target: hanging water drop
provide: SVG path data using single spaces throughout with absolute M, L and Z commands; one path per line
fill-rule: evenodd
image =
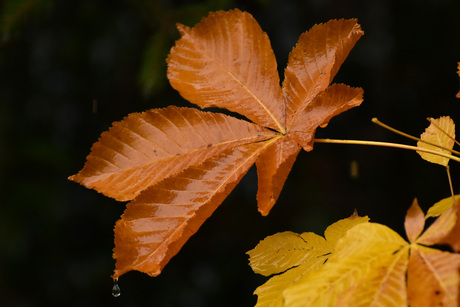
M 118 279 L 114 279 L 114 284 L 112 288 L 112 293 L 113 297 L 119 297 L 121 295 L 121 291 L 119 286 L 118 283 Z

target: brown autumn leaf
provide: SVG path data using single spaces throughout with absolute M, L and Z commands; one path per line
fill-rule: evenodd
M 186 99 L 202 108 L 217 107 L 236 112 L 252 121 L 240 120 L 228 115 L 200 111 L 195 109 L 171 107 L 131 114 L 102 134 L 98 142 L 94 144 L 83 169 L 78 174 L 68 178 L 120 201 L 131 201 L 115 228 L 115 242 L 114 257 L 117 261 L 113 279 L 135 269 L 155 277 L 222 202 L 253 164 L 257 165 L 259 189 L 257 195 L 258 208 L 263 215 L 267 215 L 279 196 L 285 181 L 302 147 L 308 151 L 312 150 L 316 128 L 327 124 L 332 117 L 362 103 L 362 89 L 349 87 L 342 84 L 329 85 L 341 65 L 356 42 L 363 34 L 356 20 L 335 20 L 315 26 L 303 34 L 290 54 L 284 80 L 281 88 L 275 59 L 268 37 L 250 14 L 236 10 L 211 13 L 193 28 L 177 25 L 182 37 L 178 40 L 168 56 L 168 77 L 172 86 Z

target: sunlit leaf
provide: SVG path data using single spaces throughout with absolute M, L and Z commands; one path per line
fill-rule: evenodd
M 339 299 L 346 291 L 351 290 L 354 285 L 361 283 L 367 283 L 367 279 L 371 271 L 382 265 L 382 260 L 399 253 L 406 243 L 400 236 L 390 229 L 382 225 L 373 223 L 362 223 L 350 229 L 338 243 L 334 252 L 321 269 L 310 273 L 299 280 L 296 284 L 285 290 L 284 294 L 286 302 L 286 306 L 335 306 Z M 378 292 L 378 288 L 370 292 L 372 293 Z M 384 264 L 382 268 L 388 268 Z M 369 299 L 365 296 L 363 299 Z
M 362 217 L 354 214 L 348 218 L 342 219 L 334 223 L 327 227 L 324 233 L 326 239 L 329 244 L 334 248 L 339 240 L 343 237 L 348 230 L 357 225 L 363 223 L 368 222 L 369 218 L 366 216 Z
M 429 208 L 425 217 L 427 219 L 431 217 L 436 217 L 440 215 L 452 207 L 453 203 L 452 195 L 448 197 L 443 199 L 436 203 L 431 207 Z M 455 196 L 455 200 L 458 200 L 460 198 L 460 194 L 456 195 Z
M 338 296 L 337 306 L 360 306 L 364 307 L 371 306 L 392 306 L 397 307 L 402 306 L 406 306 L 407 299 L 406 282 L 406 274 L 408 262 L 408 254 L 409 248 L 407 245 L 394 254 L 393 257 L 383 257 L 373 263 L 372 268 L 367 275 L 353 285 L 346 291 Z
M 334 250 L 334 248 L 338 240 L 345 235 L 347 231 L 356 225 L 368 222 L 368 217 L 360 217 L 356 215 L 352 215 L 351 217 L 337 221 L 327 228 L 325 232 L 325 238 L 310 232 L 301 234 L 301 235 L 291 232 L 286 232 L 280 233 L 267 237 L 262 241 L 252 250 L 248 252 L 250 259 L 250 264 L 254 272 L 267 276 L 274 274 L 283 273 L 272 277 L 265 284 L 257 288 L 255 292 L 258 296 L 257 307 L 264 306 L 277 306 L 284 301 L 283 294 L 284 290 L 293 285 L 305 275 L 320 268 L 326 261 Z
M 309 261 L 314 258 L 331 253 L 333 248 L 324 238 L 313 233 L 304 233 L 300 235 L 292 232 L 282 232 L 268 237 L 263 240 L 252 250 L 248 252 L 250 264 L 254 272 L 267 276 L 280 273 L 288 269 Z
M 443 251 L 427 247 L 427 245 L 447 244 L 458 249 L 460 234 L 460 223 L 455 224 L 458 214 L 457 204 L 441 214 L 431 226 L 421 235 L 425 222 L 424 214 L 415 200 L 406 215 L 405 226 L 407 235 L 411 243 L 406 242 L 394 231 L 383 225 L 365 222 L 352 226 L 353 219 L 342 220 L 328 227 L 328 231 L 340 229 L 349 224 L 350 228 L 339 237 L 335 246 L 327 256 L 316 257 L 317 263 L 310 260 L 273 277 L 255 291 L 259 297 L 257 306 L 351 306 L 459 306 L 460 290 L 460 254 Z M 278 263 L 273 249 L 273 256 L 265 258 L 267 267 L 271 266 L 271 272 L 276 273 Z M 295 259 L 302 259 L 302 253 L 296 250 Z M 324 242 L 332 245 L 333 239 Z M 305 249 L 305 253 L 311 252 Z
M 287 288 L 294 284 L 305 275 L 321 268 L 329 255 L 326 254 L 315 258 L 311 258 L 309 261 L 287 270 L 287 271 L 282 274 L 273 276 L 265 283 L 257 288 L 253 293 L 258 296 L 256 307 L 263 307 L 267 306 L 274 307 L 286 306 L 284 304 L 285 299 L 283 293 Z
M 425 143 L 420 141 L 417 143 L 417 147 L 440 152 L 446 154 L 450 154 L 450 151 L 448 149 L 452 149 L 454 144 L 455 136 L 455 125 L 453 121 L 450 117 L 445 116 L 437 119 L 429 119 L 431 123 L 430 125 L 421 136 L 421 140 L 437 145 L 444 147 L 446 149 L 442 149 L 436 146 Z M 448 158 L 424 152 L 417 151 L 422 158 L 430 162 L 446 166 L 448 165 L 449 160 Z

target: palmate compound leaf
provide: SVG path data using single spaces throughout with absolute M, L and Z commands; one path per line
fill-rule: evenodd
M 444 116 L 437 119 L 428 118 L 431 123 L 429 126 L 421 136 L 421 140 L 437 145 L 444 147 L 446 149 L 442 149 L 433 145 L 428 144 L 420 141 L 417 143 L 417 147 L 441 152 L 441 153 L 450 154 L 450 152 L 448 149 L 452 149 L 454 145 L 455 135 L 455 125 L 452 119 L 448 116 Z M 449 162 L 448 158 L 424 152 L 418 152 L 422 158 L 430 162 L 442 165 L 447 166 Z
M 399 269 L 399 261 L 392 261 L 388 257 L 394 255 L 401 257 L 398 253 L 407 254 L 407 250 L 402 249 L 405 242 L 401 237 L 385 226 L 373 223 L 362 223 L 350 229 L 338 242 L 335 250 L 326 263 L 318 270 L 305 275 L 293 286 L 284 291 L 285 306 L 355 306 L 349 303 L 349 300 L 362 306 L 369 306 L 369 298 L 382 295 L 379 292 L 381 284 L 388 284 L 396 293 L 400 293 L 401 277 L 405 273 Z M 390 265 L 397 269 L 395 274 L 382 274 L 382 268 Z M 400 301 L 405 299 L 398 294 L 395 299 Z M 338 304 L 339 300 L 344 300 L 343 305 Z M 376 277 L 374 273 L 379 273 Z M 345 301 L 345 297 L 349 298 Z
M 452 245 L 453 240 L 460 241 L 458 223 L 452 223 L 453 216 L 458 215 L 457 205 L 445 211 L 437 219 L 423 234 L 419 236 L 424 227 L 425 217 L 415 200 L 406 216 L 405 226 L 410 243 L 402 239 L 397 233 L 383 225 L 365 222 L 353 226 L 339 238 L 335 247 L 324 264 L 325 256 L 313 257 L 313 261 L 303 263 L 282 274 L 274 276 L 254 292 L 259 296 L 257 306 L 371 306 L 409 306 L 413 307 L 424 306 L 459 306 L 460 294 L 460 254 L 441 251 L 427 245 L 446 243 Z M 296 250 L 294 259 L 302 259 L 303 255 Z M 441 238 L 436 232 L 445 234 Z M 269 255 L 265 255 L 265 259 L 271 259 Z M 304 248 L 306 254 L 311 252 Z M 275 266 L 280 261 L 274 261 Z M 277 268 L 272 268 L 273 273 Z
M 263 240 L 252 250 L 248 252 L 251 268 L 257 273 L 267 276 L 274 274 L 283 273 L 272 277 L 265 284 L 257 288 L 255 292 L 258 296 L 257 306 L 283 306 L 283 291 L 288 287 L 292 286 L 303 276 L 309 272 L 319 269 L 328 258 L 334 250 L 337 242 L 349 229 L 358 224 L 368 222 L 368 217 L 353 216 L 343 219 L 331 225 L 326 229 L 324 238 L 311 232 L 299 234 L 288 232 L 279 233 L 268 237 Z
M 129 270 L 137 270 L 155 277 L 189 238 L 223 201 L 251 166 L 256 163 L 259 189 L 257 195 L 258 209 L 264 215 L 268 214 L 278 197 L 300 149 L 312 150 L 315 128 L 327 124 L 332 117 L 361 103 L 363 90 L 339 84 L 328 87 L 348 53 L 363 33 L 355 20 L 335 20 L 316 26 L 302 35 L 289 57 L 285 80 L 280 88 L 275 58 L 267 36 L 250 14 L 236 10 L 211 13 L 193 28 L 178 25 L 182 37 L 178 40 L 168 56 L 168 78 L 175 89 L 186 99 L 202 108 L 214 106 L 239 113 L 253 122 L 239 120 L 227 115 L 209 113 L 187 108 L 169 108 L 130 115 L 103 134 L 98 142 L 94 144 L 84 168 L 70 179 L 121 201 L 132 200 L 116 225 L 114 257 L 117 261 L 113 277 L 117 278 Z

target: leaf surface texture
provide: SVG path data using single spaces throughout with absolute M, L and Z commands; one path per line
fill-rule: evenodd
M 405 227 L 410 244 L 388 227 L 375 223 L 369 223 L 367 218 L 345 219 L 333 224 L 327 228 L 323 242 L 331 251 L 326 255 L 316 255 L 309 257 L 313 248 L 300 240 L 298 234 L 292 233 L 281 233 L 266 238 L 253 250 L 249 252 L 251 265 L 256 273 L 265 275 L 274 274 L 266 283 L 257 288 L 255 292 L 258 296 L 257 306 L 364 306 L 460 306 L 460 254 L 435 249 L 436 244 L 449 244 L 456 252 L 460 241 L 458 215 L 458 209 L 456 204 L 441 214 L 434 223 L 423 232 L 426 218 L 415 200 L 406 215 Z M 288 234 L 292 241 L 282 236 Z M 286 257 L 279 260 L 280 255 Z M 308 233 L 311 236 L 321 237 Z
M 353 46 L 363 33 L 356 20 L 335 20 L 314 27 L 302 35 L 290 55 L 281 87 L 276 60 L 267 35 L 249 13 L 236 10 L 212 12 L 194 27 L 177 25 L 182 38 L 177 40 L 167 59 L 168 67 L 167 75 L 172 87 L 185 99 L 201 108 L 216 107 L 238 113 L 243 119 L 238 119 L 233 116 L 187 108 L 170 107 L 131 114 L 102 134 L 98 142 L 94 144 L 83 169 L 70 179 L 120 201 L 130 201 L 121 219 L 116 223 L 114 256 L 116 260 L 115 279 L 132 269 L 156 276 L 229 194 L 253 164 L 257 166 L 258 180 L 257 204 L 261 215 L 267 215 L 279 197 L 285 182 L 301 149 L 312 150 L 316 128 L 327 124 L 333 116 L 359 105 L 362 100 L 362 90 L 339 84 L 330 86 L 331 81 Z M 305 263 L 306 257 L 298 260 L 298 265 Z M 294 265 L 291 260 L 285 267 Z

